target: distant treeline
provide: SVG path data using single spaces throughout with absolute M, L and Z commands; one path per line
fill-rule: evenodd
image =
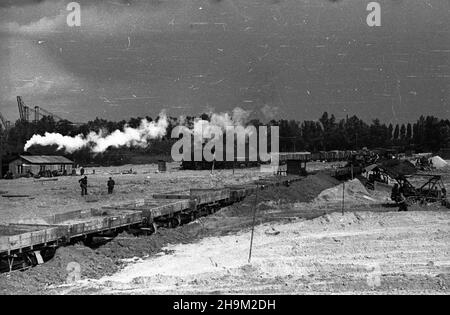
M 261 125 L 280 126 L 280 151 L 284 152 L 293 151 L 308 151 L 313 152 L 335 150 L 358 150 L 364 147 L 370 148 L 396 148 L 400 151 L 411 150 L 418 152 L 436 152 L 440 149 L 450 147 L 450 121 L 431 116 L 421 116 L 415 123 L 399 124 L 383 124 L 377 118 L 368 123 L 354 116 L 339 120 L 325 112 L 317 121 L 273 120 L 267 123 L 256 120 L 247 122 L 257 127 Z M 86 135 L 92 131 L 97 132 L 101 130 L 112 132 L 117 129 L 122 130 L 126 124 L 134 128 L 140 125 L 141 117 L 133 118 L 116 122 L 97 118 L 87 123 L 80 125 L 74 125 L 67 121 L 60 121 L 56 122 L 50 117 L 45 117 L 36 123 L 19 121 L 7 132 L 5 144 L 1 145 L 8 156 L 22 154 L 25 143 L 35 134 L 44 135 L 45 132 L 54 132 L 67 136 Z M 62 154 L 81 164 L 116 165 L 131 163 L 149 163 L 161 159 L 170 161 L 170 153 L 172 145 L 176 140 L 170 138 L 171 130 L 179 124 L 177 118 L 171 118 L 166 137 L 159 140 L 153 140 L 148 148 L 112 148 L 101 154 L 94 155 L 86 148 L 70 154 L 63 152 L 58 152 L 56 147 L 48 147 L 34 146 L 28 151 L 32 154 Z M 186 117 L 183 123 L 188 126 L 193 126 L 195 117 Z M 208 120 L 208 114 L 202 114 L 200 118 Z M 148 121 L 152 121 L 152 117 L 145 117 Z M 0 133 L 5 134 L 5 130 L 0 129 Z

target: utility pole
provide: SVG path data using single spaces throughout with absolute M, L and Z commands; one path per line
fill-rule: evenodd
M 254 235 L 254 231 L 256 220 L 256 215 L 258 203 L 258 195 L 259 185 L 258 183 L 256 187 L 255 198 L 255 202 L 254 207 L 252 224 L 251 237 L 249 253 L 248 262 L 249 264 L 251 261 L 252 251 Z
M 4 178 L 3 177 L 3 160 L 4 148 L 5 144 L 3 131 L 2 129 L 2 133 L 0 135 L 0 179 Z

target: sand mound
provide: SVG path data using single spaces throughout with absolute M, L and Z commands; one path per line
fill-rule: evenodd
M 439 169 L 439 168 L 443 168 L 448 166 L 449 164 L 439 156 L 435 156 L 431 158 L 432 162 L 433 162 L 433 166 Z
M 346 202 L 364 203 L 370 203 L 378 201 L 368 192 L 366 188 L 358 179 L 354 179 L 345 183 L 344 195 Z M 319 203 L 326 202 L 324 203 L 342 202 L 343 194 L 343 190 L 344 184 L 339 184 L 341 185 L 331 188 L 327 189 L 323 191 L 316 197 L 314 201 Z
M 285 204 L 304 203 L 313 201 L 316 196 L 323 190 L 339 185 L 339 181 L 327 174 L 323 173 L 317 173 L 317 174 L 309 176 L 298 182 L 293 183 L 288 187 L 280 186 L 258 192 L 258 210 L 264 210 L 274 204 L 281 205 Z M 247 216 L 253 212 L 255 199 L 252 195 L 243 201 L 220 211 L 221 215 L 228 216 Z
M 313 200 L 322 190 L 339 185 L 339 181 L 327 174 L 319 173 L 308 177 L 298 182 L 292 183 L 289 187 L 281 186 L 275 187 L 271 189 L 264 190 L 258 193 L 258 199 L 261 201 L 278 201 L 282 203 L 308 202 Z
M 98 278 L 106 272 L 108 274 L 118 271 L 118 266 L 111 258 L 96 254 L 95 250 L 81 245 L 73 245 L 75 246 L 62 247 L 58 248 L 53 259 L 43 264 L 30 269 L 24 272 L 16 272 L 8 276 L 4 274 L 0 276 L 0 293 L 5 294 L 16 291 L 27 294 L 39 294 L 39 289 L 47 285 L 54 285 L 66 283 L 69 276 L 70 268 L 69 264 L 78 264 L 80 268 L 80 276 L 83 278 Z

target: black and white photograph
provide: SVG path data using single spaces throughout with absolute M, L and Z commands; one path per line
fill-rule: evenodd
M 450 123 L 450 0 L 0 0 L 0 295 L 131 295 L 160 296 L 147 302 L 171 311 L 280 311 L 289 305 L 283 296 L 316 295 L 450 295 Z

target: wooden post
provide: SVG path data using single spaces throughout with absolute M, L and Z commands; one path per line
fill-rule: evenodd
M 5 145 L 6 135 L 4 137 L 3 132 L 7 133 L 6 132 L 6 130 L 2 130 L 2 133 L 0 133 L 0 179 L 2 179 L 4 175 L 2 171 L 3 171 L 3 159 L 4 149 L 3 149 Z
M 253 215 L 252 230 L 251 235 L 251 239 L 249 253 L 248 263 L 252 262 L 251 261 L 252 249 L 254 234 L 254 230 L 256 217 L 257 205 L 258 196 L 259 184 L 257 184 L 257 186 L 255 194 L 255 201 Z
M 2 173 L 3 169 L 3 142 L 1 138 L 1 134 L 0 136 L 0 179 L 4 178 L 3 177 L 3 171 Z
M 342 202 L 342 215 L 344 215 L 345 203 L 345 180 L 343 183 L 343 187 Z

